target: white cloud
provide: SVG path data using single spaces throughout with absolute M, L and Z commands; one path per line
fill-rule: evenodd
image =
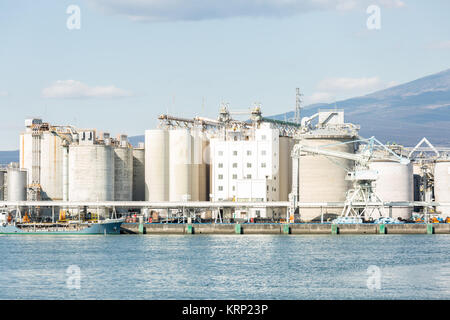
M 222 18 L 259 16 L 272 17 L 291 16 L 296 14 L 314 11 L 324 11 L 328 10 L 347 11 L 357 9 L 365 10 L 369 4 L 376 3 L 384 7 L 397 8 L 404 6 L 403 2 L 399 0 L 90 0 L 91 3 L 105 13 L 123 15 L 133 20 L 140 21 L 159 21 L 192 20 L 218 19 Z
M 317 84 L 315 92 L 310 95 L 305 97 L 305 104 L 322 103 L 328 103 L 340 100 L 359 96 L 380 90 L 397 85 L 397 82 L 393 81 L 387 82 L 383 81 L 378 77 L 366 77 L 356 78 L 340 77 L 338 78 L 328 78 L 324 79 Z
M 7 91 L 1 90 L 0 91 L 0 97 L 7 97 L 9 94 Z
M 127 97 L 133 95 L 129 91 L 118 88 L 112 85 L 110 86 L 101 86 L 91 87 L 79 81 L 73 80 L 58 80 L 53 84 L 49 87 L 42 89 L 42 96 L 45 98 L 106 98 Z
M 429 48 L 434 49 L 450 49 L 450 40 L 443 40 L 445 41 L 441 41 L 433 43 L 429 45 Z
M 339 91 L 343 90 L 347 91 L 356 90 L 371 90 L 380 88 L 381 81 L 378 77 L 364 78 L 347 78 L 344 77 L 340 78 L 328 78 L 321 81 L 318 85 L 318 89 L 325 91 Z

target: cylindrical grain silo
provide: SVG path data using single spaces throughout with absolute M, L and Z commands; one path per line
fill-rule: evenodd
M 114 150 L 114 201 L 132 201 L 133 183 L 133 153 L 132 148 L 127 146 L 123 147 L 115 147 Z
M 4 199 L 4 191 L 5 177 L 5 173 L 4 171 L 0 171 L 0 201 L 3 201 Z
M 8 168 L 7 173 L 7 195 L 8 201 L 23 201 L 27 200 L 27 171 L 16 168 Z
M 145 200 L 156 202 L 169 200 L 169 134 L 167 130 L 161 129 L 156 129 L 154 130 L 146 130 L 145 133 Z
M 450 203 L 450 158 L 445 160 L 440 160 L 436 161 L 435 165 L 434 174 L 434 188 L 435 202 Z M 441 212 L 445 217 L 450 217 L 450 206 L 441 206 L 437 207 L 437 211 Z
M 42 133 L 41 144 L 40 176 L 41 194 L 41 200 L 62 200 L 63 196 L 63 174 L 62 170 L 63 154 L 63 148 L 62 144 L 63 140 L 55 134 L 47 131 Z
M 334 157 L 327 157 L 322 155 L 306 154 L 299 157 L 299 178 L 298 182 L 299 188 L 299 202 L 345 202 L 347 192 L 352 186 L 351 182 L 345 180 L 347 172 L 344 168 L 353 168 L 354 162 L 346 159 Z M 344 143 L 351 141 L 353 137 L 345 135 L 326 135 L 314 134 L 312 135 L 304 135 L 297 141 L 303 145 L 318 147 L 322 146 L 324 149 L 348 153 L 354 153 L 354 143 Z M 343 208 L 300 208 L 299 212 L 301 221 L 317 221 L 321 219 L 321 213 L 341 215 Z
M 200 136 L 201 138 L 201 145 L 202 147 L 201 151 L 201 155 L 199 167 L 199 201 L 209 201 L 210 187 L 209 173 L 210 169 L 210 165 L 209 150 L 210 152 L 209 143 L 209 139 L 206 132 L 201 132 Z
M 374 160 L 369 165 L 370 169 L 378 171 L 378 178 L 373 184 L 375 193 L 385 202 L 399 202 L 414 201 L 414 195 L 413 166 L 411 163 L 406 165 L 392 160 L 387 159 L 385 160 Z M 410 219 L 413 208 L 403 208 L 392 208 L 392 217 L 395 218 Z
M 114 201 L 114 152 L 111 146 L 99 145 L 70 145 L 69 150 L 69 201 Z
M 132 201 L 145 201 L 145 148 L 134 148 L 133 151 L 133 194 Z
M 190 200 L 192 196 L 191 181 L 191 135 L 189 130 L 185 129 L 175 129 L 169 131 L 169 201 L 185 201 Z
M 195 201 L 199 201 L 200 197 L 200 172 L 201 168 L 200 167 L 202 163 L 202 143 L 203 145 L 202 137 L 202 133 L 199 129 L 195 128 L 191 131 L 192 138 L 191 143 L 192 150 L 191 153 L 191 196 L 190 200 Z

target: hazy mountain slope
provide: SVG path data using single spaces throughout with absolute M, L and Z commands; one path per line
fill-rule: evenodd
M 331 104 L 316 104 L 305 107 L 303 115 L 309 115 L 314 113 L 319 109 L 339 108 L 345 110 L 346 121 L 361 125 L 361 136 L 375 136 L 384 142 L 393 141 L 407 145 L 415 145 L 423 136 L 428 137 L 431 142 L 437 145 L 450 145 L 450 68 L 448 70 L 370 94 L 341 101 Z M 293 112 L 272 116 L 280 120 L 292 117 Z

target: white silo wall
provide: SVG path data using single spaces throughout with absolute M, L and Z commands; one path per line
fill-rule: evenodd
M 7 201 L 23 201 L 27 200 L 27 171 L 21 170 L 14 168 L 8 168 L 7 175 Z
M 373 184 L 375 188 L 374 189 L 378 196 L 384 201 L 390 201 L 394 202 L 399 201 L 414 201 L 413 166 L 411 163 L 406 165 L 393 161 L 385 160 L 387 161 L 374 161 L 369 164 L 370 169 L 378 171 L 378 179 Z M 412 208 L 392 208 L 392 217 L 395 218 L 409 219 L 411 216 Z
M 5 173 L 4 171 L 0 171 L 0 201 L 3 201 L 4 199 L 4 191 L 5 177 Z
M 32 136 L 31 132 L 25 132 L 20 135 L 20 158 L 19 160 L 20 168 L 25 170 L 28 172 L 27 177 L 27 185 L 31 184 L 32 172 Z
M 145 201 L 145 150 L 142 148 L 134 148 L 133 151 L 133 192 L 132 201 Z
M 169 200 L 169 134 L 167 130 L 161 129 L 157 129 L 153 130 L 146 130 L 145 133 L 145 201 L 152 201 L 156 202 Z
M 278 185 L 279 191 L 279 201 L 289 201 L 288 196 L 291 191 L 292 183 L 292 164 L 291 151 L 293 146 L 292 142 L 292 138 L 288 137 L 280 137 L 279 140 L 279 187 Z
M 299 202 L 345 202 L 347 192 L 351 187 L 351 183 L 345 179 L 347 172 L 344 168 L 353 168 L 354 162 L 346 159 L 332 158 L 332 161 L 328 158 L 322 155 L 314 155 L 308 154 L 300 157 L 299 162 Z M 354 153 L 354 147 L 352 143 L 342 144 L 352 139 L 337 135 L 324 137 L 316 136 L 306 137 L 301 140 L 302 145 L 315 146 L 334 145 L 326 147 L 327 150 L 339 151 L 349 153 Z M 320 220 L 321 216 L 320 212 L 341 215 L 343 208 L 331 208 L 322 210 L 319 208 L 300 208 L 300 217 L 303 221 Z
M 202 182 L 200 179 L 202 160 L 202 152 L 203 142 L 202 140 L 203 136 L 201 131 L 194 128 L 191 132 L 192 137 L 191 142 L 191 150 L 192 148 L 191 157 L 191 193 L 192 191 L 191 198 L 192 201 L 199 201 L 200 197 L 200 191 L 202 187 Z
M 41 170 L 40 174 L 41 196 L 42 200 L 62 200 L 62 156 L 63 154 L 62 139 L 56 135 L 49 132 L 45 132 L 42 134 L 41 145 L 41 159 L 40 164 Z
M 114 152 L 111 146 L 99 145 L 71 145 L 69 149 L 69 201 L 114 201 Z
M 209 140 L 205 132 L 202 132 L 201 137 L 201 144 L 202 146 L 200 163 L 199 168 L 199 201 L 208 201 L 209 199 L 210 187 L 209 189 L 210 183 L 209 179 L 210 161 L 210 155 Z
M 191 135 L 189 130 L 184 129 L 169 130 L 169 201 L 186 201 L 192 197 L 191 181 L 191 151 L 192 153 L 191 144 Z
M 434 174 L 434 186 L 435 202 L 441 202 L 450 203 L 450 160 L 438 160 L 435 165 Z M 441 206 L 437 207 L 437 211 L 441 211 L 445 218 L 446 217 L 450 217 L 450 206 Z
M 132 201 L 133 183 L 133 153 L 132 148 L 126 147 L 115 147 L 114 150 L 114 201 Z

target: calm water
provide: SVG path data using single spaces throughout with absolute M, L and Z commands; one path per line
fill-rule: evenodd
M 450 235 L 423 235 L 293 236 L 255 236 L 251 235 L 209 236 L 129 236 L 0 236 L 0 299 L 270 299 L 450 299 Z M 70 289 L 67 285 L 67 268 L 72 265 L 78 265 L 81 272 L 80 289 Z M 374 265 L 380 268 L 380 290 L 370 290 L 367 286 L 367 267 Z

